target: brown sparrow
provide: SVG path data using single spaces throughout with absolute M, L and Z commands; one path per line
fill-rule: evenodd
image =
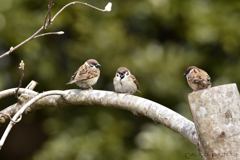
M 128 69 L 124 67 L 119 67 L 117 71 L 115 76 L 113 80 L 114 87 L 116 92 L 121 93 L 130 94 L 134 94 L 136 92 L 142 93 L 137 89 L 139 89 L 139 85 L 138 82 L 134 76 L 135 75 L 132 75 Z
M 186 76 L 187 80 L 187 81 L 189 85 L 193 90 L 194 91 L 196 91 L 209 88 L 211 87 L 210 77 L 209 76 L 205 71 L 194 66 L 191 66 L 187 68 L 183 76 Z
M 71 78 L 69 83 L 68 81 L 67 85 L 68 84 L 76 83 L 76 84 L 83 89 L 84 88 L 88 88 L 93 89 L 92 86 L 97 82 L 100 75 L 100 71 L 99 68 L 101 65 L 94 59 L 89 59 L 81 66 L 79 68 L 74 74 Z

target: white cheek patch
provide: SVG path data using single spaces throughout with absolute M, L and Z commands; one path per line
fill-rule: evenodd
M 124 75 L 126 76 L 124 77 L 128 77 L 130 75 L 130 71 L 127 72 L 126 71 Z
M 117 74 L 115 75 L 116 79 L 116 80 L 120 81 L 121 79 L 119 74 Z
M 93 68 L 96 68 L 96 66 L 92 64 L 87 64 L 89 63 L 85 62 L 86 65 Z
M 85 65 L 89 66 L 90 65 L 86 62 L 85 61 Z
M 188 78 L 188 77 L 192 72 L 194 69 L 192 69 L 186 76 L 187 80 Z

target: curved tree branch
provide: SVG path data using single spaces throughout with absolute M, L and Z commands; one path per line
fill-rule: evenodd
M 75 89 L 71 90 L 61 91 L 64 96 L 54 95 L 48 96 L 41 99 L 37 101 L 27 108 L 27 113 L 46 107 L 52 107 L 61 108 L 65 106 L 74 105 L 94 105 L 115 108 L 127 110 L 132 112 L 136 115 L 142 115 L 151 119 L 155 122 L 164 124 L 167 127 L 182 135 L 195 145 L 197 146 L 198 142 L 199 142 L 197 134 L 194 123 L 177 113 L 166 107 L 162 105 L 144 98 L 139 97 L 131 95 L 120 94 L 114 93 L 116 92 L 93 90 L 86 90 Z M 16 115 L 17 110 L 13 108 L 17 106 L 13 105 L 1 111 L 1 113 L 5 114 Z M 6 92 L 10 92 L 14 95 L 16 93 L 12 93 L 15 89 L 11 89 L 4 91 L 6 96 L 11 94 L 6 94 Z M 0 98 L 4 96 L 1 91 L 0 93 Z M 25 90 L 21 88 L 18 92 L 22 92 Z M 33 91 L 29 94 L 36 94 L 36 92 L 32 93 Z M 28 92 L 28 90 L 25 91 Z
M 0 99 L 13 95 L 17 94 L 16 93 L 16 89 L 18 88 L 11 88 L 13 89 L 8 89 L 0 92 Z M 24 93 L 29 94 L 36 94 L 38 93 L 30 89 L 20 88 L 19 87 L 18 93 L 20 94 Z

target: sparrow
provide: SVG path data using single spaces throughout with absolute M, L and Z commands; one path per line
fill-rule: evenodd
M 142 93 L 137 89 L 139 89 L 139 85 L 138 82 L 134 76 L 130 72 L 126 67 L 121 67 L 119 68 L 118 68 L 115 76 L 113 80 L 114 87 L 116 92 L 121 93 L 130 94 L 134 94 L 136 92 Z
M 187 80 L 187 81 L 189 85 L 193 90 L 193 92 L 204 89 L 210 88 L 211 86 L 210 77 L 205 71 L 194 66 L 191 66 L 187 68 L 183 76 L 186 76 Z
M 68 81 L 67 85 L 68 84 L 76 83 L 76 84 L 83 89 L 84 88 L 90 88 L 91 90 L 93 89 L 92 86 L 97 82 L 100 75 L 100 71 L 99 68 L 101 65 L 94 59 L 89 59 L 81 66 L 79 68 L 74 74 L 71 78 L 69 83 Z

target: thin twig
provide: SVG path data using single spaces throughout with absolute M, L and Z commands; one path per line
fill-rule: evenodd
M 24 75 L 24 70 L 20 69 L 22 75 L 21 76 L 21 77 L 18 88 L 16 90 L 16 95 L 15 95 L 19 102 L 18 95 L 18 91 L 22 84 L 22 82 Z
M 15 124 L 19 122 L 21 120 L 22 116 L 16 121 L 13 120 L 9 114 L 0 113 L 1 114 L 8 117 L 10 120 L 11 121 Z
M 49 9 L 47 15 L 49 16 L 48 23 L 47 22 L 48 25 L 47 25 L 45 24 L 47 20 L 47 16 L 46 15 L 45 20 L 44 22 L 45 26 L 43 26 L 36 32 L 30 37 L 16 46 L 15 47 L 11 47 L 9 51 L 6 52 L 0 56 L 0 59 L 8 55 L 21 46 L 26 43 L 35 38 L 36 35 L 40 33 L 43 29 L 53 22 L 56 17 L 67 7 L 73 4 L 80 4 L 85 5 L 102 12 L 109 12 L 109 10 L 105 9 L 103 10 L 93 6 L 86 3 L 80 2 L 72 2 L 66 5 L 58 12 L 57 13 L 51 20 L 51 16 L 50 11 Z M 52 1 L 53 3 L 53 0 L 49 0 Z M 48 3 L 51 4 L 51 2 Z M 50 8 L 52 7 L 51 5 Z M 46 35 L 48 35 L 47 33 Z
M 25 65 L 23 60 L 22 59 L 19 65 L 19 68 L 21 72 L 21 77 L 18 88 L 16 90 L 16 94 L 15 95 L 18 100 L 19 103 L 18 92 L 18 91 L 22 84 L 22 82 L 24 75 L 24 67 Z
M 43 36 L 53 34 L 55 34 L 60 35 L 65 33 L 62 31 L 58 31 L 60 32 L 50 32 L 38 35 L 33 38 L 37 38 Z
M 11 49 L 5 53 L 0 56 L 0 59 L 8 55 L 21 46 L 26 43 L 33 39 L 34 39 L 35 36 L 43 30 L 43 25 L 40 29 L 31 36 L 24 41 L 17 45 L 18 46 L 12 47 L 11 48 Z
M 48 11 L 45 17 L 44 26 L 43 24 L 45 30 L 47 27 L 48 26 L 51 24 L 51 8 L 52 8 L 54 4 L 53 5 L 53 0 L 49 0 Z
M 77 2 L 71 2 L 64 6 L 61 10 L 56 13 L 54 17 L 53 17 L 51 22 L 53 22 L 56 17 L 67 7 L 74 4 L 81 4 L 92 8 L 102 12 L 109 12 L 109 10 L 101 9 L 86 3 L 75 1 Z
M 21 116 L 23 113 L 27 108 L 28 107 L 34 103 L 38 100 L 44 97 L 51 95 L 64 95 L 64 91 L 48 91 L 50 92 L 45 92 L 38 95 L 29 101 L 14 115 L 12 119 L 14 121 L 10 121 L 10 122 L 7 127 L 0 141 L 0 149 L 1 149 L 8 135 L 11 130 L 11 129 L 15 123 L 13 122 L 17 121 L 17 119 L 21 118 Z

